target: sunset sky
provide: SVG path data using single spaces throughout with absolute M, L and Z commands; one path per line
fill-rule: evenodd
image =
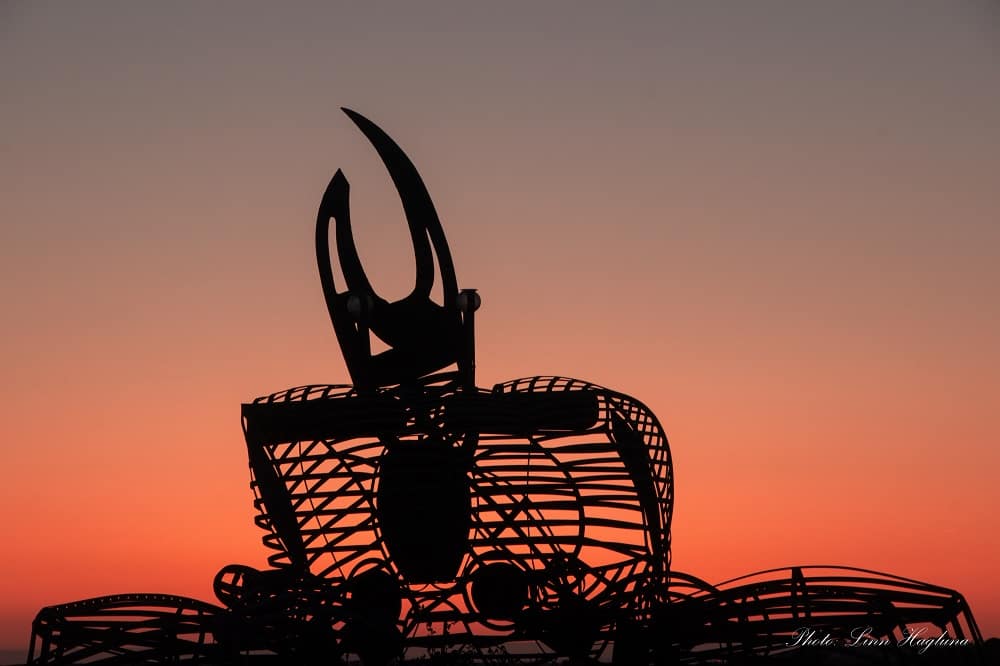
M 531 3 L 295 3 L 0 3 L 0 393 L 1 486 L 0 649 L 27 650 L 32 616 L 45 605 L 118 592 L 165 592 L 212 600 L 211 579 L 228 562 L 264 566 L 239 418 L 240 402 L 294 385 L 349 381 L 322 298 L 313 252 L 314 213 L 330 176 L 341 167 L 352 184 L 352 214 L 365 267 L 383 296 L 400 298 L 413 284 L 413 259 L 399 201 L 375 153 L 338 107 L 353 107 L 385 128 L 414 160 L 434 199 L 454 256 L 460 286 L 480 289 L 477 352 L 480 386 L 535 373 L 575 376 L 634 395 L 657 413 L 670 438 L 676 470 L 673 567 L 714 582 L 769 567 L 811 563 L 862 566 L 956 588 L 965 594 L 986 636 L 1000 635 L 1000 347 L 1000 6 L 992 2 L 885 2 Z

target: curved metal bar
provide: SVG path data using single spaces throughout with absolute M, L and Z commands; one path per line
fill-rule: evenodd
M 444 288 L 445 306 L 451 305 L 457 296 L 457 283 L 453 264 L 440 222 L 429 194 L 414 165 L 398 145 L 380 128 L 362 115 L 343 107 L 344 113 L 353 121 L 369 140 L 381 158 L 400 196 L 413 244 L 416 262 L 416 283 L 411 297 L 429 298 L 434 279 L 434 266 L 428 239 L 429 235 L 439 262 Z M 338 252 L 340 245 L 340 236 L 338 227 Z M 345 225 L 346 232 L 350 233 L 349 226 Z
M 357 255 L 350 229 L 349 196 L 349 184 L 342 171 L 338 169 L 329 183 L 323 195 L 317 215 L 315 238 L 317 261 L 321 285 L 330 318 L 340 345 L 348 370 L 356 384 L 363 385 L 365 376 L 364 364 L 370 354 L 367 342 L 367 330 L 359 330 L 357 319 L 349 311 L 350 291 L 338 292 L 335 283 L 329 244 L 329 223 L 331 219 L 337 220 L 337 237 L 338 253 L 348 289 L 357 293 L 370 295 L 374 293 Z
M 353 236 L 349 207 L 349 183 L 339 169 L 327 187 L 318 210 L 316 230 L 316 251 L 321 283 L 328 310 L 349 371 L 356 386 L 362 390 L 414 381 L 454 363 L 468 375 L 471 371 L 473 351 L 461 344 L 464 329 L 471 331 L 472 317 L 461 308 L 454 268 L 444 233 L 430 197 L 414 165 L 394 141 L 371 121 L 349 109 L 343 109 L 377 151 L 392 179 L 401 198 L 414 250 L 416 265 L 416 278 L 413 292 L 399 301 L 389 302 L 377 294 L 364 270 Z M 330 219 L 335 221 L 337 255 L 347 289 L 339 292 L 334 280 L 329 242 Z M 434 281 L 434 254 L 439 264 L 444 302 L 438 305 L 430 297 Z M 390 348 L 376 355 L 371 354 L 369 333 L 373 333 Z

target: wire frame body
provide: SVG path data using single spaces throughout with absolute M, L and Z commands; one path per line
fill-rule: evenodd
M 668 443 L 657 420 L 642 404 L 625 395 L 574 379 L 537 377 L 499 384 L 490 391 L 469 392 L 430 385 L 415 393 L 389 388 L 370 400 L 346 386 L 301 387 L 262 398 L 243 409 L 260 526 L 267 531 L 263 543 L 274 551 L 268 562 L 278 568 L 303 569 L 347 590 L 350 580 L 373 570 L 385 571 L 400 587 L 402 602 L 397 624 L 409 647 L 418 650 L 468 645 L 485 648 L 503 643 L 523 650 L 549 652 L 598 655 L 607 645 L 617 617 L 643 617 L 663 599 L 669 575 L 669 534 L 672 500 L 672 473 Z M 432 436 L 468 453 L 469 533 L 458 569 L 449 579 L 410 581 L 383 529 L 386 508 L 380 501 L 389 439 L 421 450 Z M 510 576 L 525 589 L 522 601 L 490 599 L 491 578 Z M 432 533 L 437 516 L 417 510 L 410 516 Z
M 915 664 L 926 663 L 981 664 L 984 657 L 982 636 L 965 598 L 955 590 L 889 574 L 860 568 L 829 566 L 802 566 L 764 571 L 729 580 L 658 609 L 652 616 L 646 645 L 650 655 L 672 653 L 680 663 L 703 664 L 786 663 Z M 934 650 L 925 642 L 937 639 Z
M 196 600 L 173 595 L 155 594 L 121 594 L 101 597 L 43 608 L 33 621 L 29 664 L 80 664 L 89 663 L 114 664 L 158 663 L 217 663 L 220 659 L 215 637 L 224 609 Z

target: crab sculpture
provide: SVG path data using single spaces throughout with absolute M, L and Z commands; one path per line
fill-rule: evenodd
M 228 564 L 214 579 L 219 605 L 169 595 L 117 595 L 44 608 L 34 621 L 29 663 L 136 663 L 187 660 L 197 663 L 333 663 L 344 660 L 379 666 L 401 658 L 449 658 L 484 664 L 500 658 L 527 663 L 613 661 L 620 664 L 737 662 L 781 655 L 804 625 L 829 632 L 865 624 L 873 636 L 901 636 L 922 623 L 949 629 L 975 646 L 982 642 L 966 601 L 955 591 L 874 572 L 840 568 L 793 568 L 757 574 L 716 586 L 670 568 L 670 526 L 673 497 L 672 465 L 667 439 L 657 418 L 636 398 L 577 379 L 533 376 L 481 388 L 475 382 L 474 322 L 481 300 L 474 289 L 459 290 L 452 258 L 431 199 L 413 164 L 390 137 L 360 114 L 344 109 L 378 152 L 401 198 L 416 260 L 416 281 L 411 294 L 393 303 L 378 296 L 366 274 L 353 241 L 348 179 L 338 170 L 321 198 L 316 227 L 316 250 L 323 293 L 352 383 L 304 386 L 273 393 L 241 407 L 258 523 L 264 530 L 270 570 Z M 441 280 L 441 301 L 431 298 L 436 278 Z M 346 284 L 335 282 L 334 258 Z M 373 336 L 386 348 L 373 354 Z

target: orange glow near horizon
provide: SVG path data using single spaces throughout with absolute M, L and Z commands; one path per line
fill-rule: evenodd
M 755 12 L 622 15 L 582 8 L 573 26 L 554 8 L 519 18 L 483 8 L 433 16 L 409 8 L 390 18 L 360 8 L 280 21 L 261 8 L 232 16 L 220 9 L 40 9 L 9 6 L 0 64 L 12 102 L 0 108 L 4 129 L 0 301 L 4 308 L 0 429 L 6 474 L 0 492 L 5 539 L 0 648 L 26 649 L 32 616 L 43 606 L 117 592 L 164 592 L 213 601 L 212 578 L 226 563 L 267 564 L 254 517 L 239 405 L 257 396 L 301 384 L 349 382 L 325 309 L 312 253 L 315 207 L 335 168 L 348 174 L 359 249 L 377 288 L 391 299 L 407 293 L 414 269 L 398 200 L 374 153 L 337 107 L 352 106 L 385 128 L 414 160 L 438 208 L 462 286 L 480 289 L 476 355 L 480 386 L 538 373 L 573 376 L 632 395 L 656 413 L 670 438 L 675 478 L 673 568 L 715 582 L 768 568 L 800 564 L 850 564 L 955 588 L 966 596 L 985 636 L 1000 636 L 1000 538 L 996 530 L 1000 376 L 1000 212 L 995 190 L 1000 138 L 994 41 L 982 38 L 978 20 L 960 14 L 901 21 L 889 10 L 782 9 L 782 26 L 761 23 Z

